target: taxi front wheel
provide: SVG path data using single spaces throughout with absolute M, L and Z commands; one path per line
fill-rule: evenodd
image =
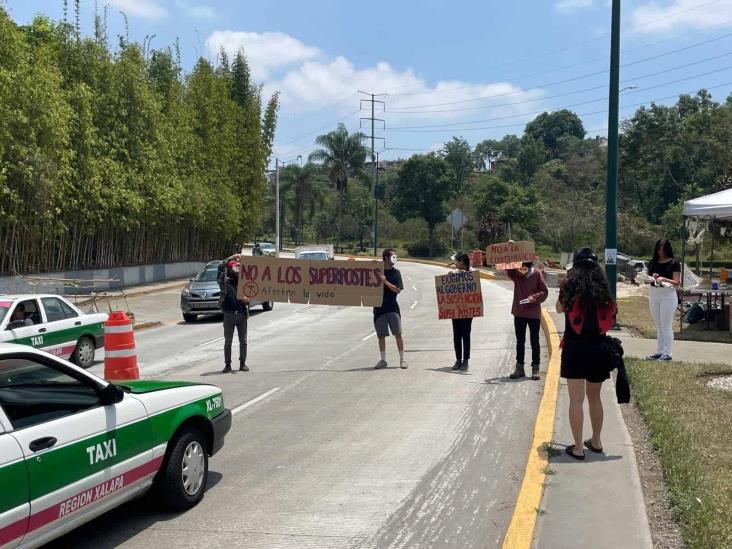
M 166 505 L 173 509 L 182 511 L 192 508 L 202 499 L 205 489 L 208 470 L 208 458 L 205 439 L 201 432 L 193 428 L 187 428 L 179 433 L 171 443 L 171 450 L 164 463 L 157 482 L 157 491 L 159 496 Z

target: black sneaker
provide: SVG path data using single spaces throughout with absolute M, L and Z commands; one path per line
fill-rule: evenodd
M 240 371 L 246 372 L 250 371 L 249 367 L 242 363 L 239 368 Z
M 509 376 L 510 379 L 519 379 L 525 377 L 524 365 L 517 364 L 513 373 L 512 372 Z
M 225 365 L 225 367 L 222 371 L 222 373 L 231 373 L 232 371 L 232 369 L 230 365 Z
M 452 370 L 459 370 L 461 366 L 461 360 L 456 360 L 453 366 L 452 365 Z
M 463 360 L 460 366 L 459 370 L 463 371 L 467 371 L 469 368 L 469 362 L 466 358 L 465 360 Z

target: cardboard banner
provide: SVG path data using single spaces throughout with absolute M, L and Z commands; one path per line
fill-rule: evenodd
M 289 303 L 364 306 L 372 307 L 381 305 L 383 297 L 383 287 L 380 277 L 383 272 L 383 263 L 379 261 L 351 261 L 343 260 L 317 261 L 283 258 L 242 256 L 238 290 L 238 299 L 245 299 Z
M 518 242 L 512 242 L 493 244 L 488 246 L 487 251 L 487 263 L 495 266 L 495 268 L 500 270 L 507 269 L 515 269 L 521 266 L 522 262 L 530 262 L 535 260 L 535 246 L 533 242 L 525 241 Z
M 435 279 L 439 319 L 458 319 L 479 317 L 483 316 L 483 308 L 482 291 L 479 273 L 475 271 L 459 271 L 449 274 L 436 276 Z

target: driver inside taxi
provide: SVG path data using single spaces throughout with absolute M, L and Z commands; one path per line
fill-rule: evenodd
M 22 321 L 25 326 L 29 326 L 34 324 L 33 320 L 30 317 L 26 317 L 26 312 L 24 303 L 19 303 L 16 307 L 11 316 L 10 322 Z

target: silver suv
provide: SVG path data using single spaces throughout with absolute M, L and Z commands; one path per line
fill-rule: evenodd
M 218 268 L 222 261 L 217 260 L 210 262 L 193 278 L 188 283 L 181 293 L 181 308 L 184 320 L 189 323 L 195 321 L 199 315 L 221 314 L 219 303 L 220 289 L 218 283 Z M 264 311 L 272 310 L 272 303 L 263 301 L 252 301 L 249 307 L 262 305 Z

